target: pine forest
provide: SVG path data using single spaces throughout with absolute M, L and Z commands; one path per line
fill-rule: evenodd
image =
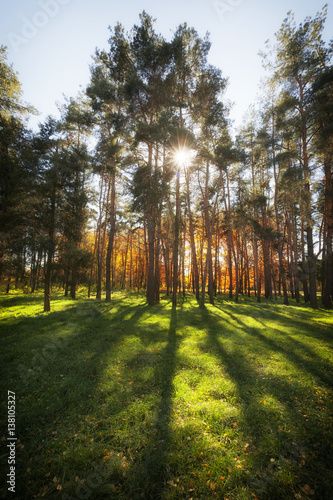
M 167 295 L 175 306 L 182 295 L 193 294 L 200 305 L 213 304 L 217 295 L 224 294 L 236 302 L 241 295 L 282 301 L 287 306 L 291 298 L 314 308 L 331 308 L 333 297 L 333 91 L 332 44 L 325 43 L 322 36 L 327 12 L 327 5 L 315 16 L 298 25 L 290 11 L 281 27 L 260 54 L 266 73 L 258 101 L 251 107 L 240 129 L 233 133 L 229 116 L 230 105 L 224 97 L 229 77 L 208 62 L 210 47 L 209 34 L 201 36 L 185 23 L 176 28 L 169 41 L 155 31 L 153 18 L 143 10 L 138 23 L 128 33 L 120 23 L 111 28 L 108 50 L 95 50 L 90 70 L 90 81 L 78 96 L 65 98 L 59 109 L 59 119 L 49 116 L 35 132 L 28 128 L 27 119 L 34 111 L 33 104 L 24 103 L 19 77 L 8 59 L 5 45 L 0 49 L 0 228 L 0 263 L 1 289 L 6 294 L 17 288 L 29 293 L 44 290 L 44 311 L 51 311 L 51 290 L 60 290 L 74 300 L 82 287 L 89 297 L 110 301 L 115 290 L 144 291 L 149 306 L 159 302 L 161 293 Z

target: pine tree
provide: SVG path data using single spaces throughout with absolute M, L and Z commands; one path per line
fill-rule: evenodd
M 316 132 L 316 125 L 313 120 L 313 111 L 311 95 L 312 87 L 323 61 L 327 57 L 321 35 L 323 30 L 327 12 L 327 5 L 322 10 L 314 19 L 308 18 L 297 27 L 292 13 L 290 11 L 276 35 L 277 42 L 273 51 L 275 56 L 274 65 L 274 78 L 281 83 L 290 97 L 290 106 L 294 112 L 300 148 L 299 159 L 303 175 L 304 222 L 307 244 L 307 272 L 309 280 L 309 295 L 311 307 L 317 308 L 316 261 L 313 233 L 314 223 L 312 211 L 312 201 L 313 197 L 312 178 L 313 138 Z

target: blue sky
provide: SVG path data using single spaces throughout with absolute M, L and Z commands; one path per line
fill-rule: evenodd
M 57 115 L 56 102 L 63 102 L 63 95 L 75 97 L 80 89 L 85 87 L 89 80 L 89 68 L 95 48 L 106 48 L 109 35 L 108 26 L 114 26 L 118 20 L 128 29 L 139 22 L 139 13 L 145 10 L 157 20 L 156 30 L 167 38 L 172 37 L 172 32 L 179 24 L 186 22 L 197 30 L 201 37 L 209 31 L 212 44 L 209 59 L 212 64 L 220 68 L 224 76 L 230 78 L 226 98 L 235 103 L 231 115 L 236 127 L 241 125 L 243 116 L 250 104 L 254 103 L 260 79 L 264 74 L 258 52 L 265 49 L 266 39 L 274 40 L 274 33 L 279 29 L 289 9 L 295 12 L 296 22 L 302 22 L 306 16 L 314 16 L 326 2 L 317 0 L 282 0 L 271 2 L 263 0 L 168 0 L 164 2 L 153 0 L 13 0 L 1 0 L 0 43 L 8 47 L 9 60 L 18 73 L 24 92 L 23 98 L 38 109 L 41 114 L 31 120 L 33 128 L 49 114 Z M 324 38 L 328 41 L 333 35 L 333 0 L 329 5 Z

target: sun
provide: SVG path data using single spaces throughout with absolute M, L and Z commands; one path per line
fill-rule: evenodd
M 187 148 L 183 147 L 176 149 L 175 150 L 173 154 L 173 158 L 175 163 L 178 167 L 185 166 L 191 163 L 194 153 L 193 151 Z

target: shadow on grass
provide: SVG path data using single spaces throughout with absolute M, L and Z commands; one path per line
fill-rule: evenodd
M 66 461 L 71 463 L 69 470 L 75 470 L 77 475 L 86 476 L 92 462 L 99 460 L 87 446 L 87 442 L 82 441 L 82 453 L 71 455 L 65 446 L 69 443 L 77 449 L 75 442 L 82 436 L 89 434 L 96 419 L 90 418 L 105 401 L 105 395 L 99 387 L 108 359 L 117 352 L 122 341 L 134 331 L 140 334 L 139 321 L 147 311 L 147 306 L 138 304 L 130 305 L 114 303 L 110 305 L 93 302 L 69 302 L 65 309 L 31 317 L 8 317 L 0 332 L 5 341 L 2 345 L 2 371 L 1 384 L 4 392 L 10 390 L 16 393 L 16 435 L 20 442 L 17 449 L 17 499 L 29 499 L 46 491 L 42 488 L 49 488 L 51 495 L 56 486 L 47 477 L 52 463 L 52 474 L 61 476 L 63 481 L 74 479 L 66 471 Z M 1 436 L 6 439 L 7 432 L 4 419 L 2 419 Z M 1 456 L 1 470 L 7 470 L 6 457 Z M 7 498 L 8 491 L 3 489 L 1 498 Z M 19 302 L 17 297 L 13 297 L 16 306 Z M 123 407 L 118 406 L 115 411 L 122 411 Z M 98 487 L 92 493 L 98 495 Z M 35 490 L 37 484 L 41 490 Z M 5 407 L 0 410 L 5 414 Z
M 332 388 L 332 381 L 326 371 L 320 368 L 322 361 L 313 351 L 289 336 L 286 349 L 260 332 L 257 328 L 249 327 L 226 308 L 219 327 L 214 313 L 206 308 L 201 310 L 202 317 L 208 329 L 208 338 L 201 348 L 214 354 L 236 386 L 237 399 L 241 407 L 241 431 L 246 439 L 249 440 L 247 466 L 256 471 L 256 475 L 248 480 L 251 486 L 262 499 L 277 500 L 281 498 L 294 498 L 295 477 L 302 484 L 312 483 L 316 491 L 316 498 L 330 500 L 332 475 L 328 465 L 332 459 L 332 448 L 326 437 L 329 427 L 329 418 L 322 419 L 320 411 L 314 411 L 312 400 L 314 390 L 305 388 L 296 377 L 293 379 L 284 373 L 267 373 L 258 366 L 253 357 L 256 347 L 260 352 L 260 357 L 279 352 L 301 372 L 307 371 L 320 382 Z M 228 337 L 233 339 L 233 344 L 228 343 L 224 337 L 223 322 L 228 322 Z M 303 349 L 312 359 L 307 360 L 295 353 L 295 349 Z M 236 322 L 241 328 L 241 332 L 232 329 Z M 301 402 L 308 399 L 309 407 L 304 408 Z M 312 463 L 307 468 L 306 462 Z
M 19 305 L 23 305 L 35 303 L 40 303 L 41 299 L 41 295 L 39 294 L 32 294 L 26 295 L 28 294 L 2 294 L 1 297 L 2 307 L 15 307 Z
M 278 372 L 267 373 L 254 357 L 257 352 L 267 359 L 272 352 L 281 355 L 296 370 L 305 371 L 328 386 L 327 373 L 313 349 L 305 345 L 306 360 L 302 354 L 302 343 L 278 330 L 270 336 L 258 326 L 249 328 L 239 316 L 241 310 L 227 305 L 219 315 L 218 309 L 187 308 L 186 300 L 177 310 L 162 306 L 151 307 L 132 300 L 115 301 L 110 304 L 94 301 L 67 302 L 65 309 L 35 316 L 7 319 L 4 333 L 7 382 L 2 378 L 2 388 L 15 391 L 18 399 L 17 432 L 25 449 L 18 449 L 17 485 L 20 499 L 29 499 L 48 490 L 47 497 L 59 498 L 53 477 L 61 478 L 66 498 L 110 499 L 163 499 L 174 487 L 167 482 L 179 476 L 181 465 L 169 458 L 176 437 L 171 425 L 173 411 L 174 379 L 183 361 L 178 350 L 180 342 L 186 335 L 185 327 L 194 327 L 202 335 L 197 347 L 212 354 L 236 386 L 232 404 L 239 404 L 241 411 L 238 432 L 249 443 L 247 465 L 254 473 L 246 481 L 261 499 L 295 498 L 291 477 L 298 476 L 303 484 L 314 486 L 320 500 L 328 499 L 328 470 L 332 450 L 326 436 L 328 420 L 323 420 L 314 412 L 311 400 L 314 391 L 307 389 L 306 399 L 301 381 Z M 98 466 L 101 481 L 89 482 L 89 475 Z M 314 473 L 308 462 L 321 480 L 321 485 L 313 482 Z M 255 309 L 256 319 L 264 325 L 260 311 Z M 232 420 L 225 424 L 236 432 Z M 303 408 L 304 402 L 309 401 L 309 408 Z M 4 422 L 1 431 L 6 434 Z M 105 459 L 106 452 L 112 453 Z
M 307 371 L 315 379 L 320 383 L 324 384 L 329 388 L 333 388 L 333 364 L 325 360 L 316 353 L 315 350 L 305 343 L 296 339 L 291 335 L 278 329 L 274 326 L 265 324 L 259 317 L 255 317 L 256 321 L 260 323 L 266 330 L 268 328 L 278 340 L 274 340 L 263 333 L 257 328 L 248 326 L 238 317 L 233 314 L 229 311 L 223 311 L 233 320 L 240 325 L 244 332 L 262 342 L 266 349 L 267 353 L 272 352 L 276 352 L 281 354 L 295 366 L 302 371 Z M 298 323 L 289 318 L 288 327 L 294 327 L 298 334 L 318 338 L 318 333 L 314 331 L 311 336 L 311 327 L 308 325 L 299 332 Z M 330 340 L 332 334 L 327 327 L 327 336 L 320 335 L 321 340 Z M 270 315 L 271 320 L 278 319 L 274 316 Z M 303 355 L 296 353 L 302 351 Z
M 156 500 L 163 497 L 163 492 L 166 488 L 168 479 L 170 475 L 167 456 L 170 450 L 171 438 L 170 422 L 172 411 L 172 402 L 174 389 L 173 382 L 176 370 L 176 357 L 179 341 L 177 334 L 177 310 L 173 307 L 170 314 L 170 322 L 166 345 L 161 353 L 159 364 L 155 365 L 154 376 L 154 383 L 159 394 L 159 400 L 154 407 L 155 418 L 152 426 L 153 429 L 149 440 L 138 459 L 134 462 L 127 475 L 127 491 L 126 486 L 122 494 L 126 494 L 123 498 L 140 498 Z

